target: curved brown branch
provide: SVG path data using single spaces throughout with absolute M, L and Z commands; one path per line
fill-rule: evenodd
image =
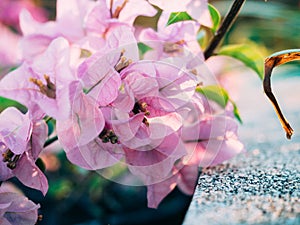
M 292 50 L 287 50 L 275 53 L 267 58 L 266 57 L 265 64 L 265 72 L 264 76 L 263 85 L 265 93 L 272 103 L 274 107 L 281 124 L 284 129 L 286 133 L 286 137 L 290 140 L 293 133 L 293 129 L 292 128 L 284 116 L 274 95 L 272 92 L 271 83 L 271 75 L 274 67 L 278 66 L 285 63 L 295 60 L 300 60 L 300 49 L 294 49 Z

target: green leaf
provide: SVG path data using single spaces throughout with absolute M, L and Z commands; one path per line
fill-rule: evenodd
M 212 37 L 211 29 L 207 27 L 203 26 L 201 26 L 197 34 L 197 40 L 201 48 L 202 49 L 206 49 Z
M 27 110 L 27 108 L 23 105 L 16 101 L 6 98 L 0 96 L 0 112 L 1 112 L 5 109 L 9 107 L 15 107 L 19 109 L 21 111 L 25 113 Z
M 210 86 L 200 87 L 196 88 L 196 91 L 202 94 L 207 98 L 215 102 L 221 106 L 221 107 L 225 108 L 228 102 L 229 98 L 229 96 L 226 90 L 220 86 L 214 85 L 208 85 Z
M 177 22 L 190 20 L 194 20 L 193 19 L 187 12 L 172 12 L 170 15 L 169 20 L 168 18 L 167 26 L 173 24 Z
M 208 3 L 208 8 L 212 19 L 213 25 L 213 27 L 211 29 L 213 33 L 215 33 L 219 26 L 221 21 L 221 16 L 219 12 L 213 5 L 209 4 Z
M 65 198 L 70 194 L 74 187 L 73 183 L 69 180 L 65 180 L 61 179 L 60 180 L 52 181 L 49 184 L 49 189 L 47 194 L 50 194 L 48 195 L 57 199 L 61 199 Z
M 238 108 L 235 102 L 231 100 L 229 101 L 232 103 L 233 107 L 233 112 L 236 119 L 242 124 L 243 122 L 240 115 Z
M 151 48 L 151 47 L 141 42 L 139 42 L 138 45 L 139 52 L 140 56 L 140 58 L 143 58 L 144 54 L 149 51 L 154 49 Z
M 242 62 L 248 67 L 255 71 L 258 75 L 260 79 L 263 79 L 264 73 L 264 59 L 260 52 L 258 51 L 257 46 L 253 45 L 242 44 L 239 44 L 235 45 L 230 45 L 224 46 L 219 50 L 218 55 L 224 55 L 232 57 Z
M 54 131 L 55 125 L 55 121 L 52 119 L 48 120 L 47 119 L 47 123 L 46 121 L 48 128 L 48 136 L 50 136 Z

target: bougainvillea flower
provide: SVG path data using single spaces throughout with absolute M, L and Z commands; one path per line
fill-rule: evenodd
M 18 68 L 5 76 L 0 83 L 0 94 L 5 97 L 15 99 L 29 108 L 35 103 L 47 114 L 56 119 L 63 119 L 68 117 L 70 112 L 70 83 L 75 79 L 69 67 L 70 54 L 69 51 L 69 44 L 64 38 L 59 38 L 52 41 L 46 52 L 45 52 L 35 60 L 32 64 L 25 62 Z
M 117 98 L 121 84 L 121 78 L 119 72 L 133 61 L 138 60 L 138 50 L 136 40 L 132 31 L 129 27 L 125 26 L 117 28 L 108 35 L 106 48 L 102 49 L 102 52 L 97 52 L 83 62 L 78 69 L 78 78 L 82 80 L 85 88 L 90 96 L 94 98 L 100 106 L 105 106 L 111 103 Z
M 123 70 L 121 74 L 124 88 L 129 95 L 126 99 L 127 103 L 126 110 L 118 113 L 117 118 L 112 121 L 113 128 L 121 143 L 128 148 L 133 149 L 142 150 L 142 151 L 156 147 L 156 144 L 161 142 L 165 137 L 179 130 L 182 124 L 181 118 L 176 111 L 182 106 L 188 103 L 189 99 L 193 96 L 196 83 L 192 76 L 171 65 L 161 62 L 141 61 L 132 64 Z M 128 113 L 128 106 L 132 107 Z M 119 111 L 124 110 L 121 107 Z M 120 102 L 118 102 L 117 107 Z
M 43 194 L 46 194 L 48 187 L 47 179 L 37 166 L 35 164 L 36 159 L 41 151 L 47 136 L 47 126 L 44 121 L 38 121 L 30 120 L 29 113 L 23 114 L 15 108 L 6 108 L 0 115 L 0 143 L 1 157 L 2 159 L 0 163 L 1 170 L 0 175 L 0 181 L 3 181 L 15 176 L 24 184 L 29 187 L 41 190 Z
M 78 122 L 72 120 L 72 118 L 66 121 L 57 121 L 57 131 L 60 142 L 69 160 L 73 163 L 83 168 L 90 170 L 95 170 L 105 168 L 113 165 L 120 161 L 124 154 L 122 154 L 123 151 L 121 147 L 118 143 L 118 138 L 113 133 L 108 123 L 103 126 L 105 121 L 102 114 L 94 100 L 93 100 L 87 96 L 79 96 L 81 99 L 77 106 L 72 110 L 76 110 L 72 114 L 77 116 Z M 82 129 L 78 129 L 82 121 Z M 79 108 L 79 106 L 84 106 L 87 108 Z M 89 136 L 85 134 L 91 134 Z
M 45 23 L 41 23 L 37 21 L 31 16 L 30 12 L 23 10 L 20 15 L 20 24 L 23 35 L 26 36 L 34 35 L 47 36 L 54 39 L 60 36 L 65 38 L 71 42 L 76 41 L 80 39 L 85 35 L 83 27 L 85 18 L 87 13 L 97 4 L 93 1 L 77 0 L 69 0 L 67 6 L 63 0 L 58 0 L 56 10 L 56 21 L 50 21 Z
M 8 108 L 0 114 L 0 183 L 14 176 L 26 186 L 37 189 L 46 194 L 48 187 L 47 179 L 36 163 L 48 137 L 48 127 L 43 118 L 48 117 L 56 121 L 55 128 L 56 135 L 70 162 L 88 170 L 101 170 L 119 163 L 127 166 L 128 171 L 140 180 L 148 189 L 148 206 L 155 208 L 177 185 L 185 194 L 192 194 L 198 175 L 198 166 L 212 166 L 229 159 L 244 150 L 237 136 L 237 125 L 232 118 L 232 105 L 228 104 L 224 109 L 207 99 L 195 90 L 198 87 L 212 81 L 197 40 L 197 33 L 202 25 L 208 26 L 212 24 L 207 0 L 163 0 L 69 0 L 67 5 L 65 0 L 57 0 L 56 21 L 41 22 L 35 18 L 34 13 L 27 8 L 20 13 L 20 26 L 23 36 L 20 41 L 21 59 L 22 65 L 9 73 L 0 80 L 0 95 L 17 101 L 27 106 L 28 112 L 24 114 L 14 108 Z M 5 225 L 14 224 L 32 224 L 36 222 L 37 207 L 21 197 L 17 198 L 0 189 L 0 223 Z M 0 59 L 5 65 L 18 64 L 18 51 L 15 47 L 18 37 L 11 36 L 7 30 L 0 39 L 9 38 L 10 43 L 0 45 Z M 172 15 L 176 17 L 176 13 L 185 11 L 194 19 L 167 25 Z M 152 26 L 158 29 L 144 28 L 139 16 L 153 17 Z M 14 54 L 9 55 L 1 53 L 5 47 L 14 49 Z M 7 5 L 8 0 L 3 0 L 0 5 Z M 2 13 L 9 19 L 9 12 Z M 139 52 L 145 59 L 140 60 Z M 153 21 L 159 17 L 158 24 Z M 134 25 L 141 24 L 141 28 Z
M 122 148 L 117 144 L 117 139 L 113 141 L 109 141 L 110 136 L 106 136 L 110 129 L 106 123 L 104 116 L 96 100 L 88 94 L 83 93 L 81 84 L 77 81 L 72 84 L 77 88 L 71 99 L 71 113 L 69 118 L 65 120 L 58 120 L 56 123 L 56 129 L 59 140 L 69 160 L 73 163 L 86 169 L 95 170 L 108 167 L 118 162 L 123 157 L 120 153 Z M 109 140 L 103 141 L 105 135 Z
M 58 37 L 65 37 L 71 44 L 75 44 L 91 51 L 99 49 L 105 45 L 106 35 L 117 27 L 126 25 L 131 27 L 135 18 L 139 15 L 154 16 L 157 11 L 146 0 L 115 1 L 107 2 L 104 0 L 98 1 L 72 0 L 66 5 L 64 0 L 57 0 L 57 14 L 56 21 L 51 21 L 44 23 L 40 23 L 33 18 L 28 11 L 24 10 L 21 12 L 20 19 L 20 25 L 24 37 L 21 40 L 21 48 L 23 57 L 27 60 L 33 60 L 35 57 L 43 52 L 52 40 Z
M 184 21 L 176 23 L 166 26 L 168 19 L 168 14 L 162 13 L 159 19 L 158 26 L 156 31 L 151 28 L 149 28 L 142 30 L 139 36 L 139 40 L 145 44 L 152 48 L 144 54 L 144 58 L 147 59 L 157 60 L 177 56 L 184 57 L 191 53 L 196 56 L 197 54 L 202 59 L 202 53 L 196 38 L 196 35 L 200 25 L 194 21 Z
M 112 128 L 124 150 L 126 162 L 130 171 L 142 180 L 144 184 L 149 185 L 161 182 L 169 176 L 176 161 L 183 157 L 186 153 L 184 146 L 181 140 L 181 130 L 183 123 L 183 117 L 177 112 L 181 112 L 189 102 L 194 94 L 196 85 L 196 81 L 192 75 L 171 64 L 163 62 L 143 61 L 139 61 L 130 65 L 121 71 L 122 85 L 124 92 L 122 97 L 128 93 L 128 97 L 120 104 L 121 101 L 117 101 L 117 104 L 111 104 L 118 109 L 111 119 Z M 117 107 L 126 105 L 125 109 Z
M 17 1 L 7 0 L 1 0 L 0 5 L 0 22 L 13 27 L 19 30 L 19 15 L 22 9 L 25 9 L 29 11 L 33 16 L 36 20 L 42 22 L 46 20 L 47 14 L 46 10 L 43 9 L 39 7 L 34 4 L 34 1 L 30 0 L 21 0 Z
M 20 192 L 10 185 L 6 184 L 2 184 L 0 187 L 0 225 L 35 225 L 38 219 L 38 210 L 40 206 L 31 201 Z
M 67 6 L 63 0 L 58 0 L 56 3 L 56 20 L 42 23 L 34 19 L 30 12 L 26 10 L 22 10 L 20 14 L 20 25 L 23 37 L 20 42 L 22 54 L 23 59 L 26 59 L 26 61 L 33 61 L 34 58 L 45 51 L 51 42 L 55 39 L 59 37 L 63 37 L 68 40 L 71 44 L 79 41 L 85 37 L 84 23 L 87 13 L 95 6 L 96 2 L 92 1 L 78 0 L 69 0 Z
M 173 12 L 182 12 L 186 11 L 189 15 L 199 23 L 206 26 L 210 27 L 212 24 L 210 14 L 208 8 L 208 1 L 206 0 L 190 0 L 186 1 L 178 0 L 172 1 L 174 0 L 149 0 L 150 3 L 157 6 L 163 10 L 170 13 Z

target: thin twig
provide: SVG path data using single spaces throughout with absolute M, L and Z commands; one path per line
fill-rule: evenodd
M 224 36 L 230 28 L 233 23 L 237 17 L 240 10 L 246 0 L 235 0 L 230 10 L 225 17 L 220 27 L 217 31 L 210 43 L 210 44 L 204 53 L 205 59 L 207 59 L 213 55 L 214 51 L 217 47 L 223 38 Z
M 50 145 L 56 141 L 58 140 L 58 136 L 55 136 L 51 138 L 46 141 L 43 147 L 45 148 L 46 147 Z

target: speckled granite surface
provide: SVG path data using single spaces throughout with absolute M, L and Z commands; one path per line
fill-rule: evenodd
M 273 79 L 273 87 L 287 117 L 294 128 L 295 134 L 291 141 L 285 140 L 285 135 L 277 119 L 272 107 L 263 94 L 260 81 L 251 74 L 242 79 L 236 74 L 229 77 L 230 83 L 234 82 L 233 94 L 238 93 L 237 100 L 244 122 L 240 129 L 240 135 L 246 147 L 247 152 L 222 165 L 216 167 L 203 169 L 192 201 L 184 221 L 183 225 L 244 225 L 248 224 L 265 225 L 275 225 L 279 224 L 296 225 L 300 224 L 300 132 L 300 88 L 300 77 L 293 77 L 286 79 L 280 77 Z

